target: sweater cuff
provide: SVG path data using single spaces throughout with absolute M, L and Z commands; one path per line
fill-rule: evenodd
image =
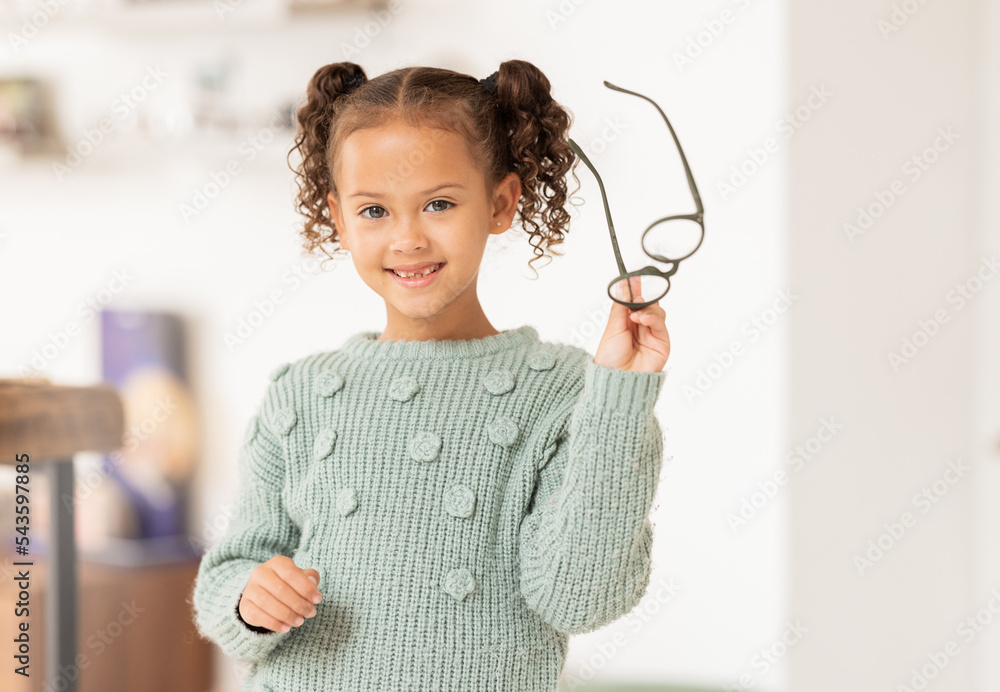
M 631 371 L 608 367 L 598 364 L 591 359 L 587 364 L 585 372 L 583 398 L 599 409 L 628 412 L 652 411 L 666 376 L 665 371 L 651 372 Z

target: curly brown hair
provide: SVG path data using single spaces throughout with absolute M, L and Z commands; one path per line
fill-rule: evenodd
M 566 175 L 579 161 L 567 142 L 572 115 L 552 98 L 549 79 L 533 64 L 522 60 L 507 60 L 499 65 L 492 94 L 476 77 L 445 69 L 419 66 L 395 69 L 369 81 L 362 67 L 352 62 L 331 63 L 318 69 L 307 86 L 306 99 L 296 111 L 298 130 L 289 157 L 297 151 L 302 159 L 297 167 L 292 166 L 298 187 L 295 207 L 306 219 L 300 234 L 309 254 L 319 249 L 333 260 L 325 245 L 330 244 L 336 252 L 342 250 L 328 204 L 328 192 L 340 199 L 336 184 L 340 147 L 350 133 L 396 120 L 454 131 L 466 139 L 475 160 L 481 162 L 489 191 L 509 172 L 517 173 L 522 185 L 518 209 L 520 222 L 535 253 L 528 266 L 546 254 L 546 250 L 562 255 L 553 248 L 563 242 L 569 222 Z

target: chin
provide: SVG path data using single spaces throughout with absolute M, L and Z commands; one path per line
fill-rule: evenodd
M 416 320 L 432 318 L 440 313 L 448 304 L 442 303 L 401 304 L 390 303 L 395 310 L 401 315 L 409 319 Z

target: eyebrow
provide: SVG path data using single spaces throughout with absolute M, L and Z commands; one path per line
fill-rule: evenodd
M 464 189 L 464 186 L 456 183 L 445 183 L 419 193 L 422 196 L 426 196 L 445 188 L 453 188 Z M 349 195 L 349 198 L 358 197 L 362 197 L 383 198 L 385 195 L 378 193 L 364 191 L 360 191 Z

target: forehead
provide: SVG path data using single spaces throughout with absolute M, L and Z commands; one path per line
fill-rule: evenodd
M 339 159 L 342 188 L 348 196 L 353 190 L 382 191 L 403 193 L 427 189 L 430 183 L 445 179 L 461 182 L 483 177 L 475 165 L 464 138 L 453 131 L 427 127 L 417 127 L 405 124 L 392 124 L 355 131 L 344 140 Z

